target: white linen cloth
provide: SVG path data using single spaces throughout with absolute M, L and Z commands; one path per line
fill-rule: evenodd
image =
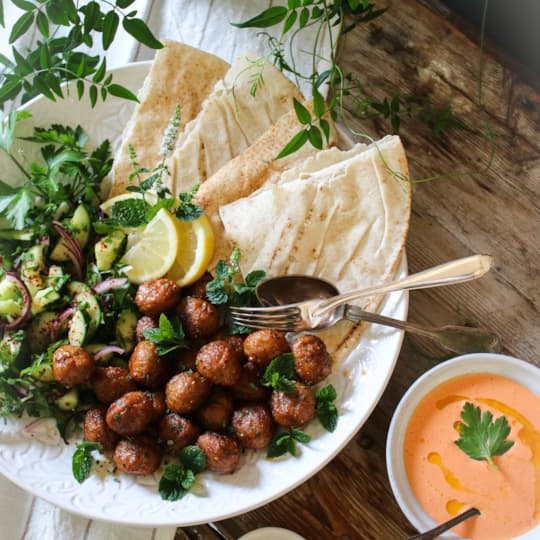
M 230 62 L 247 50 L 266 54 L 265 42 L 258 29 L 235 29 L 229 23 L 248 19 L 274 4 L 286 5 L 286 1 L 256 0 L 136 0 L 129 10 L 137 10 L 137 16 L 144 19 L 157 37 L 181 41 L 217 55 Z M 5 540 L 171 540 L 175 537 L 175 527 L 147 528 L 119 525 L 87 519 L 67 512 L 20 489 L 0 474 L 0 539 Z M 154 51 L 140 45 L 120 27 L 117 38 L 106 54 L 108 68 L 114 68 L 133 61 L 153 59 Z M 10 28 L 22 12 L 8 0 L 4 4 L 7 31 L 0 31 L 0 53 L 11 57 L 11 48 L 8 43 Z M 301 37 L 295 45 L 298 68 L 309 71 L 312 63 L 311 44 Z M 330 42 L 326 34 L 316 54 L 316 68 L 320 72 L 325 70 L 324 60 L 328 55 Z M 25 46 L 32 46 L 39 37 L 35 30 L 27 32 L 16 44 L 19 51 Z M 93 52 L 101 52 L 99 39 Z M 307 87 L 301 85 L 302 90 L 308 95 Z

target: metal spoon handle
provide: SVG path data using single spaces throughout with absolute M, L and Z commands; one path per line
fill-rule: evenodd
M 480 515 L 481 512 L 476 508 L 473 507 L 452 519 L 430 530 L 425 532 L 408 538 L 408 540 L 435 540 L 438 536 L 454 527 L 467 519 L 476 515 Z
M 485 329 L 453 325 L 447 325 L 439 327 L 430 327 L 381 315 L 363 310 L 357 306 L 348 304 L 345 308 L 344 317 L 354 322 L 366 321 L 396 328 L 432 339 L 445 349 L 454 353 L 463 354 L 475 352 L 500 352 L 501 346 L 499 337 Z
M 461 283 L 476 279 L 485 274 L 491 267 L 493 263 L 493 257 L 486 255 L 475 255 L 439 265 L 385 285 L 339 295 L 328 300 L 321 302 L 317 310 L 317 315 L 321 315 L 326 312 L 330 312 L 341 305 L 369 296 L 388 293 L 393 291 L 418 289 L 441 286 L 456 283 Z

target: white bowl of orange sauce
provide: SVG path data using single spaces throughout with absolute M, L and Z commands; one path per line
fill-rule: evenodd
M 540 540 L 540 369 L 530 363 L 505 355 L 477 353 L 457 357 L 439 364 L 417 379 L 402 398 L 393 416 L 388 435 L 386 453 L 389 480 L 398 503 L 409 521 L 420 531 L 425 531 L 475 505 L 482 514 L 469 519 L 440 537 L 449 539 L 468 538 L 474 540 Z M 482 415 L 489 410 L 494 420 L 504 415 L 511 430 L 506 440 L 514 443 L 504 454 L 493 456 L 492 463 L 471 458 L 454 443 L 460 438 L 459 424 L 465 422 L 461 416 L 465 402 L 479 408 Z

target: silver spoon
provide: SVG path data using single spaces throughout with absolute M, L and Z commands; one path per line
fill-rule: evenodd
M 475 352 L 499 352 L 501 348 L 500 341 L 498 337 L 485 329 L 452 325 L 436 327 L 425 326 L 415 323 L 404 321 L 362 310 L 356 306 L 349 304 L 344 311 L 344 317 L 354 322 L 365 321 L 397 328 L 435 340 L 439 345 L 449 351 L 460 354 Z M 315 299 L 324 299 L 340 294 L 333 284 L 323 279 L 301 275 L 290 275 L 270 278 L 260 283 L 256 289 L 257 297 L 263 306 L 270 306 L 283 305 Z
M 473 507 L 451 519 L 430 530 L 408 538 L 408 540 L 434 540 L 440 536 L 440 535 L 454 527 L 460 523 L 474 516 L 482 514 L 478 509 Z

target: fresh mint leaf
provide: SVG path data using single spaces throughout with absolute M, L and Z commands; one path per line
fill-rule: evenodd
M 267 367 L 263 376 L 262 381 L 262 385 L 271 387 L 276 390 L 286 392 L 293 392 L 295 387 L 294 376 L 294 357 L 292 353 L 285 353 L 273 359 Z
M 185 340 L 185 336 L 180 319 L 176 316 L 173 316 L 169 319 L 163 312 L 159 319 L 159 328 L 148 328 L 143 331 L 144 337 L 157 345 L 156 351 L 158 355 L 163 356 L 174 350 L 181 348 L 187 348 Z
M 129 228 L 133 228 L 141 226 L 147 223 L 146 218 L 150 205 L 142 199 L 138 198 L 116 201 L 112 207 L 111 220 L 122 227 Z
M 199 206 L 193 203 L 192 201 L 197 192 L 199 188 L 200 184 L 195 184 L 190 192 L 183 192 L 178 195 L 178 199 L 180 203 L 178 208 L 176 212 L 176 216 L 179 220 L 184 221 L 192 221 L 200 217 L 203 213 L 203 209 Z
M 279 435 L 271 442 L 267 449 L 267 457 L 272 458 L 280 457 L 286 453 L 288 453 L 297 458 L 299 454 L 295 441 L 297 441 L 304 444 L 309 442 L 311 438 L 309 435 L 297 429 L 291 429 L 286 432 Z
M 179 459 L 180 463 L 172 463 L 167 465 L 159 482 L 158 488 L 160 495 L 163 500 L 174 501 L 181 499 L 187 493 L 194 483 L 197 474 L 206 469 L 206 455 L 196 446 L 187 446 L 180 452 Z
M 316 397 L 316 414 L 318 419 L 321 424 L 327 431 L 332 432 L 336 430 L 338 419 L 338 413 L 337 408 L 334 402 L 337 397 L 337 393 L 333 385 L 329 384 L 317 390 Z
M 79 444 L 78 444 L 72 458 L 72 473 L 76 480 L 80 483 L 84 482 L 88 478 L 93 462 L 92 451 L 101 451 L 101 444 L 94 442 L 84 442 Z
M 458 427 L 460 438 L 454 442 L 458 447 L 470 457 L 475 460 L 486 460 L 491 466 L 496 466 L 493 461 L 493 457 L 506 453 L 514 444 L 514 442 L 506 440 L 509 435 L 511 430 L 507 420 L 504 416 L 498 417 L 494 422 L 491 412 L 487 411 L 482 412 L 480 408 L 475 406 L 470 402 L 466 402 L 461 412 L 461 418 L 464 422 L 459 422 Z

